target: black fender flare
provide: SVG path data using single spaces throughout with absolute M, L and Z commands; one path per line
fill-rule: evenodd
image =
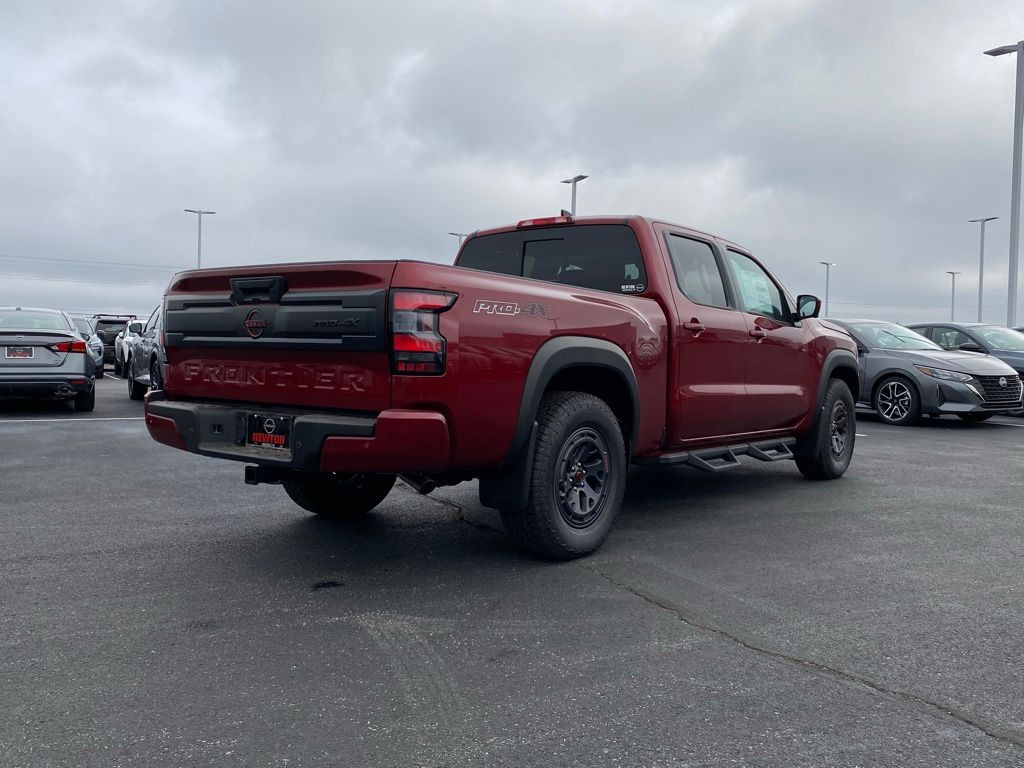
M 527 502 L 538 414 L 543 396 L 548 386 L 558 373 L 570 368 L 580 366 L 605 368 L 614 372 L 621 378 L 629 394 L 629 434 L 624 436 L 628 453 L 635 444 L 639 417 L 639 397 L 635 373 L 625 351 L 608 340 L 579 336 L 558 336 L 544 343 L 535 354 L 526 377 L 513 437 L 504 462 L 500 468 L 483 474 L 480 479 L 480 498 L 483 505 L 500 509 L 521 509 Z
M 829 351 L 823 362 L 817 388 L 813 418 L 804 435 L 813 436 L 817 434 L 817 426 L 820 416 L 828 383 L 838 369 L 846 368 L 859 383 L 860 379 L 859 361 L 857 356 L 850 350 L 840 348 Z M 853 393 L 855 403 L 859 401 L 859 393 Z

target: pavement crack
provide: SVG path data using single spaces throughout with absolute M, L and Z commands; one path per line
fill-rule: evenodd
M 459 504 L 453 501 L 444 498 L 421 494 L 413 488 L 403 483 L 402 485 L 406 488 L 413 494 L 426 500 L 446 507 L 454 511 L 454 516 L 456 520 L 464 523 L 480 531 L 489 533 L 504 534 L 503 530 L 490 525 L 484 522 L 472 519 L 467 516 L 467 510 Z
M 621 581 L 588 564 L 577 562 L 580 567 L 604 579 L 613 585 L 662 610 L 669 612 L 679 621 L 694 629 L 722 638 L 737 646 L 816 674 L 847 683 L 854 683 L 868 688 L 878 693 L 905 701 L 932 712 L 942 714 L 975 729 L 996 740 L 1024 748 L 1024 733 L 1013 729 L 1003 727 L 975 714 L 958 709 L 891 686 L 882 681 L 853 672 L 765 647 L 714 625 L 704 623 L 690 616 L 684 608 L 664 598 Z

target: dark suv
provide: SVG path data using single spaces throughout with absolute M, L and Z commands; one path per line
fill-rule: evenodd
M 115 339 L 118 333 L 123 330 L 130 321 L 136 319 L 136 315 L 96 314 L 91 318 L 97 333 L 103 342 L 104 352 L 103 362 L 112 366 L 115 364 Z

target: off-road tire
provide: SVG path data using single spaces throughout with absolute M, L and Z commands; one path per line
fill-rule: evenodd
M 524 509 L 502 511 L 501 515 L 507 535 L 519 545 L 538 555 L 566 561 L 595 551 L 607 537 L 621 506 L 626 484 L 627 465 L 623 435 L 615 415 L 605 402 L 592 394 L 576 392 L 553 392 L 544 396 L 540 406 L 528 496 Z M 600 484 L 599 498 L 591 512 L 593 519 L 572 517 L 572 503 L 568 498 L 575 488 L 561 464 L 571 459 L 573 450 L 586 450 L 587 440 L 591 441 L 590 466 L 601 456 L 600 466 L 585 471 L 582 479 L 573 475 L 579 483 Z M 580 497 L 577 492 L 576 505 L 581 505 Z M 587 486 L 594 493 L 594 485 Z
M 367 513 L 383 501 L 389 494 L 396 480 L 396 475 L 384 474 L 360 474 L 318 473 L 301 480 L 287 481 L 283 483 L 285 491 L 294 502 L 307 511 L 321 516 L 338 519 L 352 518 Z
M 959 418 L 966 422 L 983 422 L 988 420 L 994 416 L 994 413 L 965 413 L 957 414 Z
M 81 392 L 75 395 L 73 399 L 75 412 L 93 412 L 95 405 L 96 388 L 94 383 L 93 388 L 86 392 Z
M 884 423 L 896 426 L 909 426 L 916 425 L 921 420 L 921 398 L 916 386 L 909 380 L 901 376 L 889 376 L 876 385 L 872 400 L 872 406 L 880 419 Z M 895 418 L 887 414 L 884 400 L 890 396 L 890 388 L 906 394 L 900 396 L 899 405 L 901 415 Z
M 846 382 L 837 378 L 829 379 L 823 401 L 814 424 L 810 431 L 799 439 L 794 454 L 798 469 L 806 478 L 818 480 L 839 478 L 847 470 L 853 455 L 856 431 L 855 401 Z M 837 422 L 838 418 L 845 418 L 845 426 L 842 436 L 842 449 L 837 449 Z

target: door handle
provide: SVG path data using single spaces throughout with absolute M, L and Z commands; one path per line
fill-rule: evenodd
M 698 335 L 706 329 L 704 325 L 696 318 L 692 318 L 691 321 L 685 322 L 683 324 L 683 329 L 692 332 L 696 335 Z
M 767 334 L 764 330 L 759 327 L 755 327 L 749 331 L 749 335 L 754 338 L 759 342 L 765 338 Z

